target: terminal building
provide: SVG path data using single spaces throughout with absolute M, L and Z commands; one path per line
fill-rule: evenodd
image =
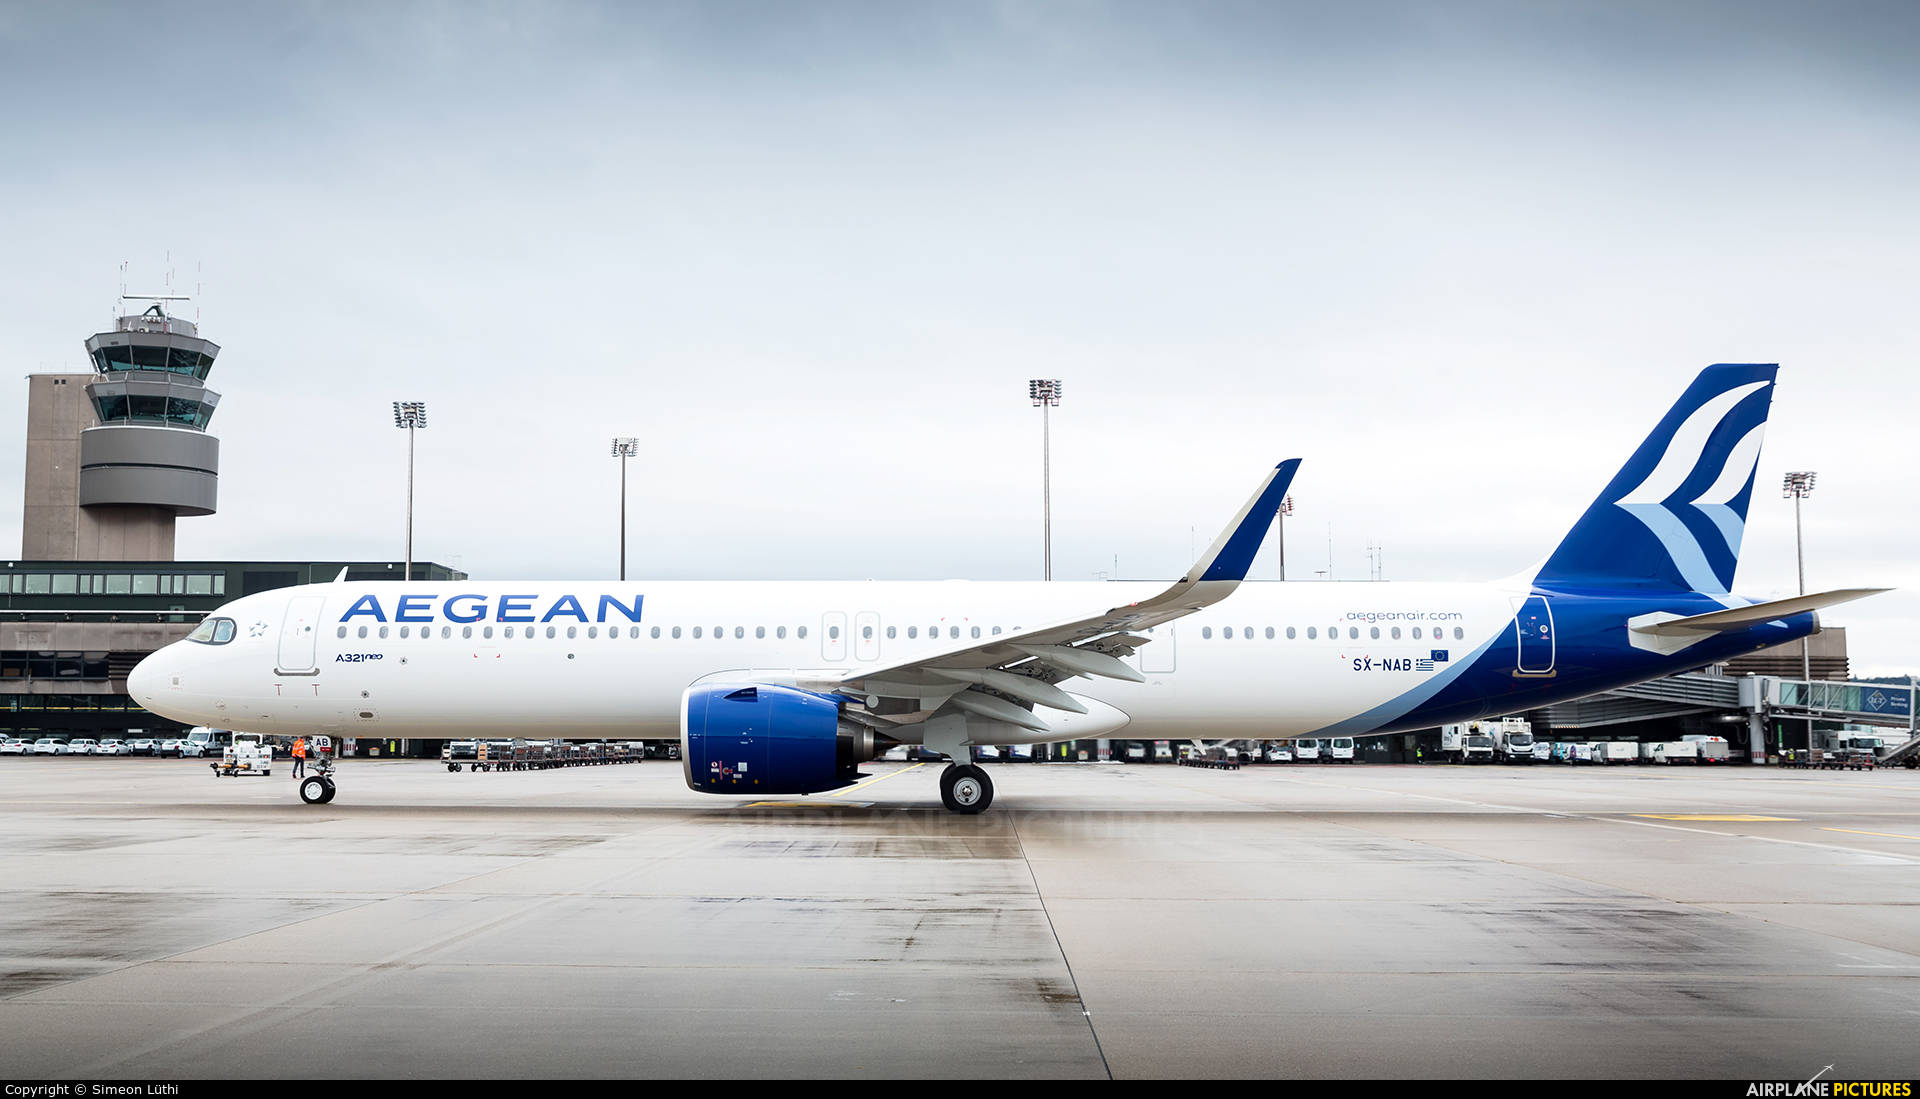
M 205 384 L 220 350 L 189 322 L 167 315 L 163 298 L 154 304 L 84 341 L 92 373 L 29 375 L 21 558 L 0 563 L 0 736 L 122 736 L 178 730 L 180 725 L 138 708 L 126 694 L 126 675 L 143 656 L 190 633 L 204 615 L 231 599 L 269 589 L 334 579 L 344 567 L 351 580 L 401 576 L 401 562 L 301 562 L 175 561 L 175 524 L 179 518 L 214 514 L 218 504 L 219 440 L 207 431 L 220 397 Z M 466 575 L 435 563 L 413 563 L 416 578 L 458 580 Z

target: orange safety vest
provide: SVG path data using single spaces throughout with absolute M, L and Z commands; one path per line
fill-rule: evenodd
M 304 740 L 297 740 L 293 746 L 292 751 L 292 755 L 296 758 L 304 758 L 306 755 L 306 744 Z

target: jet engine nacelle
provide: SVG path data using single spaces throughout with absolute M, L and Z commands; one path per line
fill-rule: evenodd
M 803 794 L 845 787 L 858 778 L 858 765 L 879 755 L 896 742 L 863 726 L 841 719 L 842 698 L 782 685 L 693 685 L 682 695 L 681 754 L 686 781 L 690 788 L 708 793 Z

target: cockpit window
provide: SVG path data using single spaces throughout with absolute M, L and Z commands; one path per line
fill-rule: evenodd
M 234 620 L 227 618 L 211 618 L 204 621 L 188 636 L 187 640 L 206 644 L 225 644 L 233 639 L 236 628 Z

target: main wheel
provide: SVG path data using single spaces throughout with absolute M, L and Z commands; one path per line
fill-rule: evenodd
M 329 778 L 322 776 L 321 781 L 324 787 L 324 792 L 318 802 L 322 804 L 330 803 L 334 798 L 337 791 L 335 783 Z
M 320 776 L 311 776 L 302 780 L 298 788 L 301 799 L 308 804 L 322 804 L 330 800 L 332 785 Z
M 962 814 L 977 814 L 988 808 L 992 801 L 993 789 L 991 781 L 980 767 L 970 764 L 950 765 L 941 775 L 941 791 L 943 803 L 951 811 Z

